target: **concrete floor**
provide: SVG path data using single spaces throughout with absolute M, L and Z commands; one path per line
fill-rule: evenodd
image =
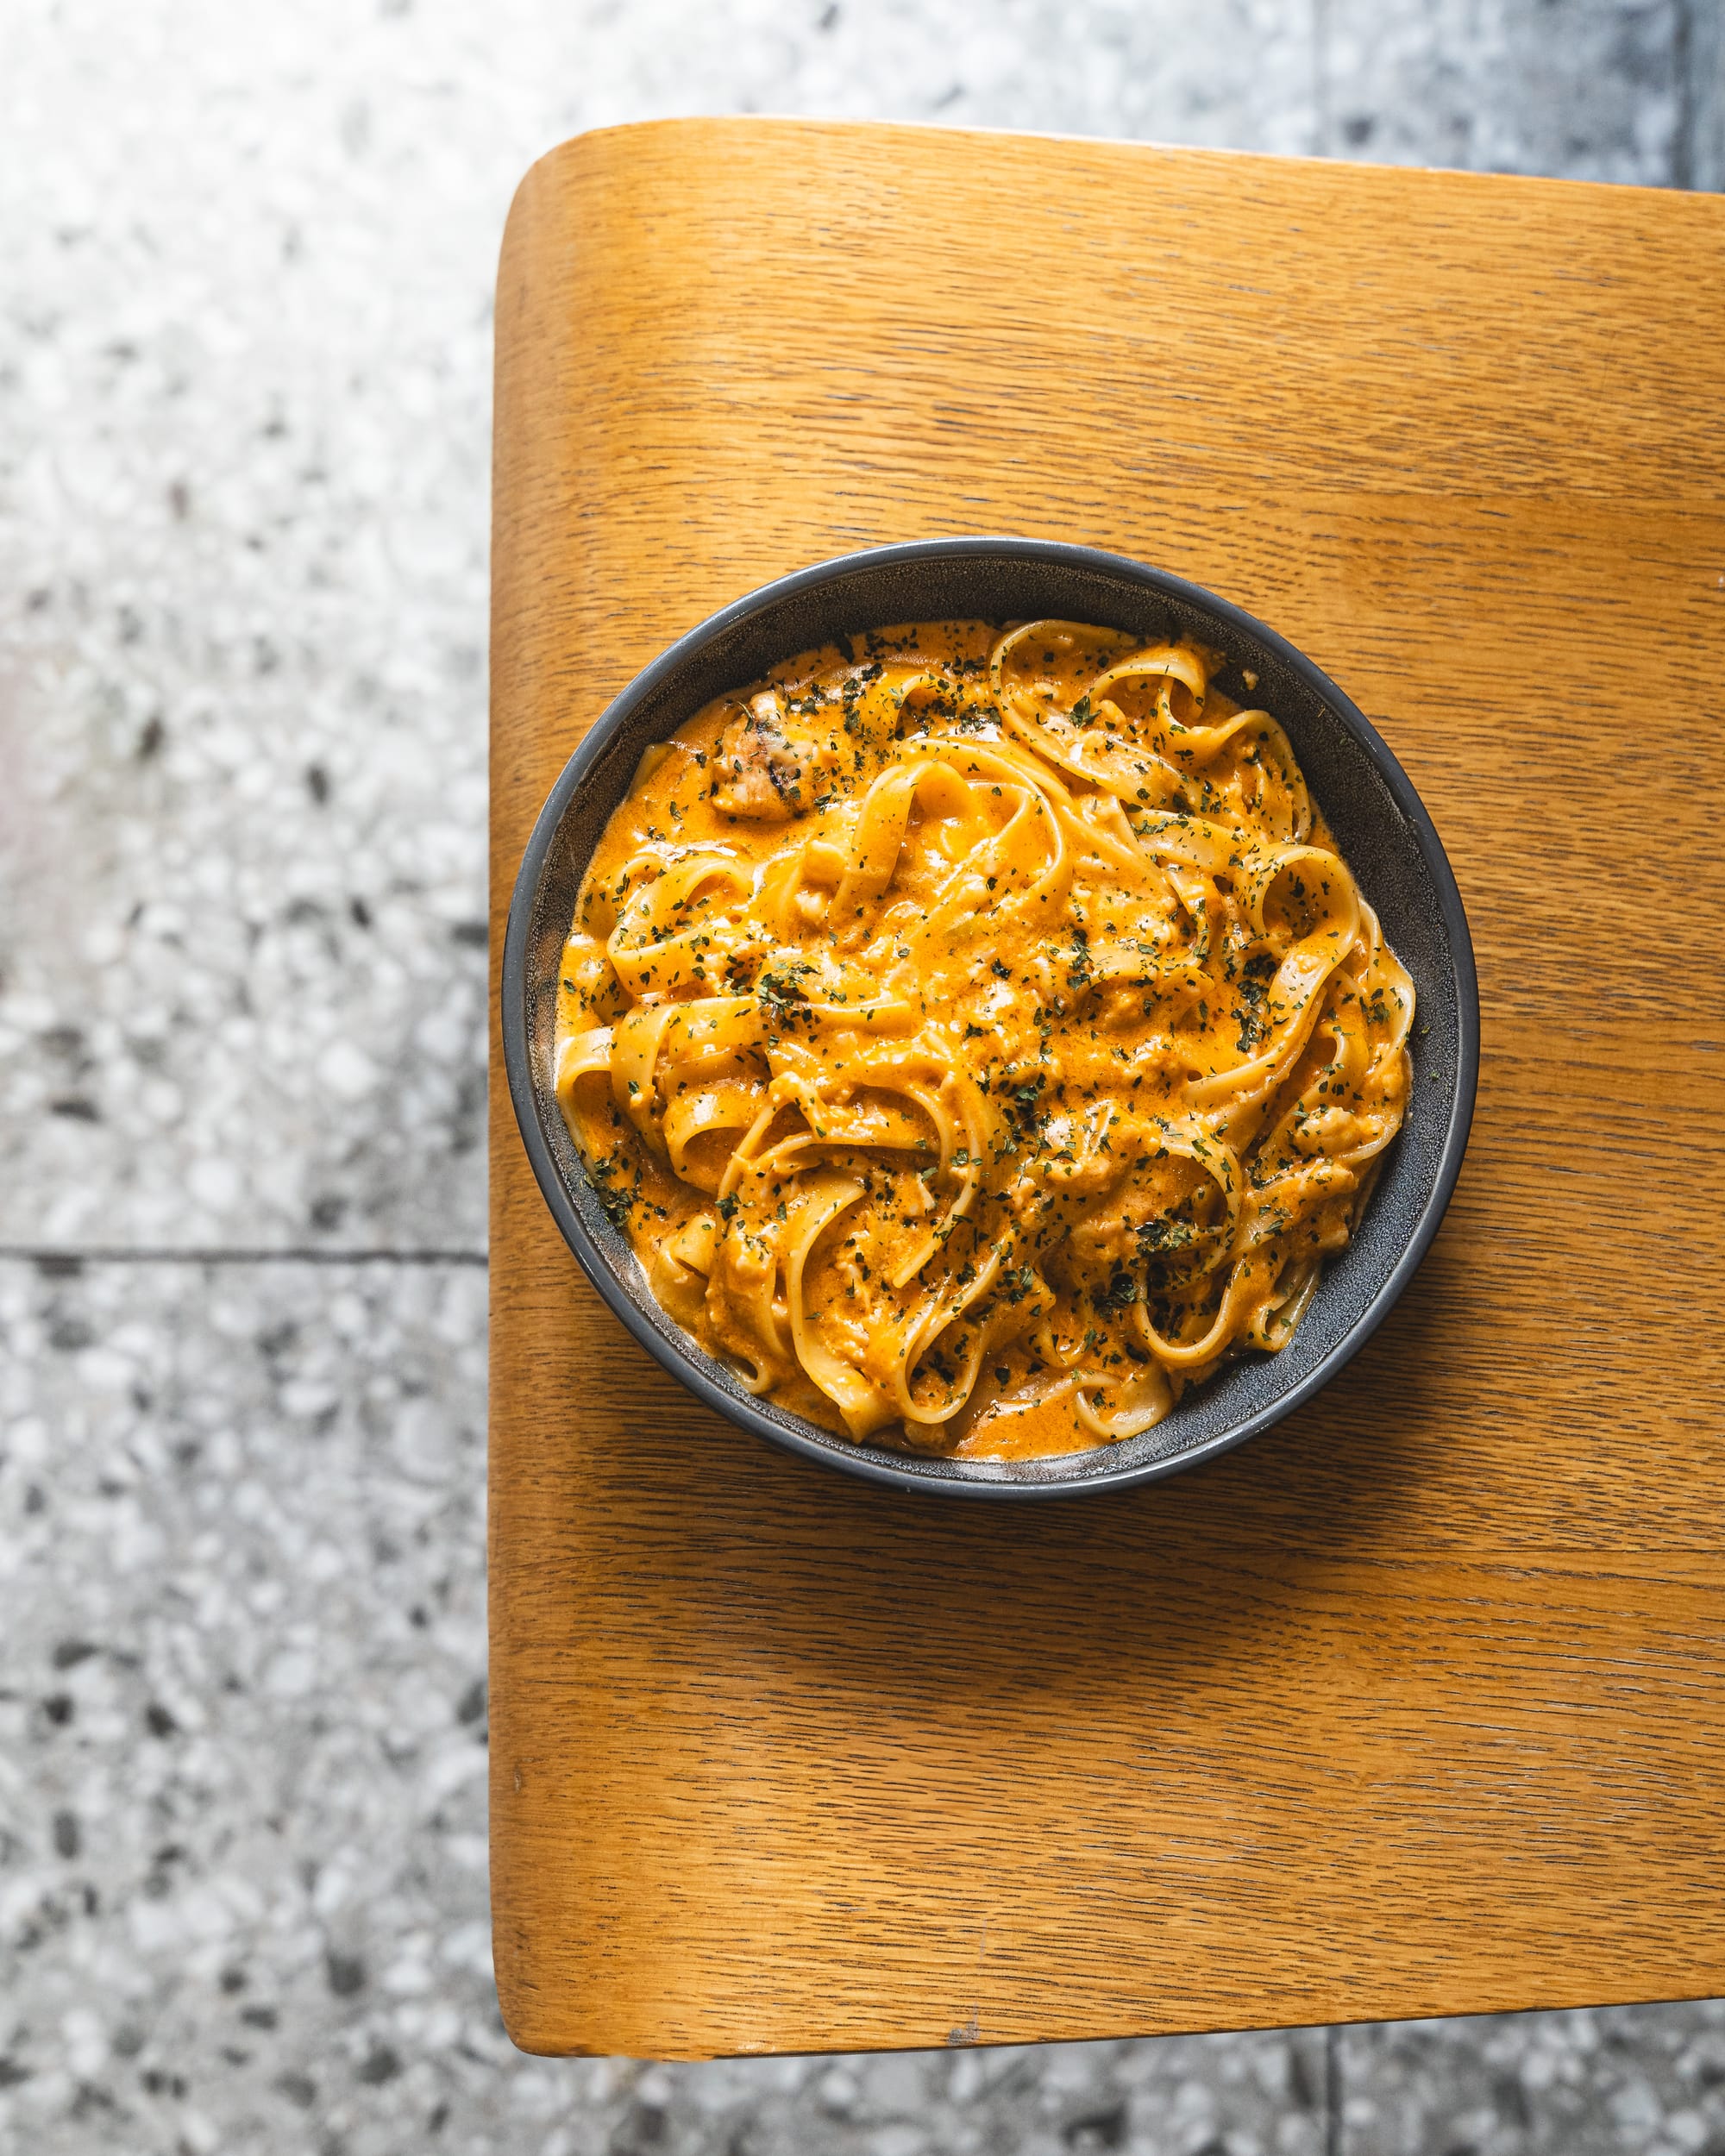
M 535 154 L 582 126 L 670 111 L 784 111 L 931 119 L 1702 187 L 1725 185 L 1725 37 L 1709 0 L 1222 0 L 1206 9 L 1096 0 L 640 0 L 638 4 L 310 0 L 265 13 L 199 0 L 15 0 L 6 25 L 0 299 L 0 2150 L 372 2156 L 433 2149 L 631 2154 L 1125 2149 L 1183 2156 L 1700 2156 L 1725 2151 L 1725 2006 L 1713 2004 L 1136 2044 L 684 2068 L 520 2059 L 497 2024 L 485 1920 L 483 1614 L 485 674 L 490 279 L 510 190 Z

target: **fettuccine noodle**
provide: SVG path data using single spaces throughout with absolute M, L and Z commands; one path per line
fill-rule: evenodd
M 1035 1457 L 1110 1444 L 1151 1427 L 1230 1354 L 1279 1350 L 1300 1326 L 1327 1257 L 1345 1246 L 1404 1111 L 1414 992 L 1314 807 L 1287 736 L 1268 711 L 1239 709 L 1211 686 L 1221 656 L 1189 641 L 1145 644 L 1112 630 L 1048 620 L 1007 629 L 956 622 L 888 630 L 789 661 L 754 688 L 717 700 L 647 756 L 588 868 L 562 963 L 555 1082 L 565 1119 L 608 1213 L 628 1234 L 662 1305 L 750 1389 L 856 1439 L 984 1458 Z

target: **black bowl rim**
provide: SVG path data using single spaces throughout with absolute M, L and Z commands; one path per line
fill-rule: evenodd
M 612 700 L 572 753 L 538 816 L 523 855 L 507 915 L 500 983 L 502 1039 L 509 1093 L 533 1173 L 557 1226 L 587 1278 L 633 1338 L 704 1404 L 770 1445 L 875 1484 L 905 1491 L 1007 1502 L 1095 1496 L 1166 1478 L 1215 1459 L 1283 1419 L 1318 1394 L 1364 1346 L 1404 1292 L 1433 1239 L 1448 1206 L 1465 1155 L 1481 1059 L 1477 981 L 1471 934 L 1458 887 L 1432 818 L 1399 761 L 1371 724 L 1332 679 L 1281 635 L 1233 602 L 1176 574 L 1100 548 L 1017 536 L 975 535 L 925 539 L 853 551 L 791 573 L 733 601 L 686 633 L 638 674 Z M 1012 558 L 1101 573 L 1212 613 L 1270 649 L 1324 701 L 1366 754 L 1409 825 L 1432 876 L 1458 993 L 1457 1071 L 1450 1117 L 1432 1187 L 1399 1257 L 1356 1322 L 1297 1386 L 1242 1421 L 1183 1452 L 1118 1470 L 1029 1481 L 932 1478 L 897 1464 L 892 1453 L 851 1445 L 830 1431 L 809 1435 L 781 1426 L 724 1392 L 706 1376 L 693 1343 L 686 1350 L 654 1330 L 637 1308 L 576 1212 L 539 1125 L 528 1033 L 526 966 L 530 924 L 544 863 L 568 805 L 609 740 L 670 674 L 712 639 L 748 617 L 799 593 L 884 567 L 968 555 L 980 561 Z

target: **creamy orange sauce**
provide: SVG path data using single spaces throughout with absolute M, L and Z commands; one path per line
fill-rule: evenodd
M 1327 1255 L 1343 1248 L 1404 1110 L 1414 990 L 1316 813 L 1284 733 L 1268 712 L 1240 710 L 1209 686 L 1220 656 L 1189 642 L 1151 644 L 1083 624 L 952 622 L 890 628 L 788 661 L 762 681 L 712 703 L 643 761 L 589 865 L 564 956 L 558 1018 L 558 1097 L 592 1181 L 641 1259 L 660 1303 L 752 1389 L 856 1439 L 992 1460 L 1090 1449 L 1151 1427 L 1230 1354 L 1275 1351 L 1294 1335 Z

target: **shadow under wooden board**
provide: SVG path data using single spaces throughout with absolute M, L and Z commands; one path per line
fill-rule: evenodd
M 513 207 L 499 280 L 492 804 L 494 947 L 531 820 L 580 735 L 643 663 L 715 607 L 781 573 L 856 546 L 950 531 L 1016 532 L 1111 548 L 1211 586 L 1291 636 L 1364 705 L 1432 808 L 1468 903 L 1480 968 L 1485 1056 L 1470 1156 L 1444 1232 L 1389 1323 L 1318 1402 L 1211 1470 L 1101 1502 L 1003 1510 L 891 1495 L 775 1454 L 697 1407 L 606 1313 L 557 1236 L 527 1169 L 493 1049 L 491 1494 L 492 1865 L 498 1980 L 509 2031 L 530 2050 L 674 2055 L 1026 2040 L 1704 1995 L 1725 1989 L 1725 1167 L 1721 682 L 1725 676 L 1725 200 L 1614 189 L 891 127 L 687 121 L 581 137 L 535 167 Z

